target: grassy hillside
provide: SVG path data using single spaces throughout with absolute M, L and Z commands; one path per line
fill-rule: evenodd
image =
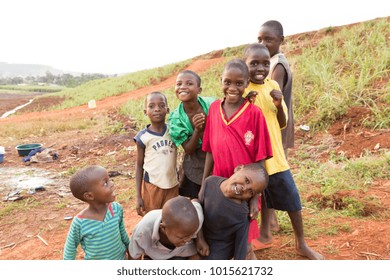
M 390 68 L 390 48 L 389 37 L 390 23 L 389 18 L 380 18 L 369 21 L 345 26 L 325 28 L 317 31 L 286 36 L 282 50 L 286 55 L 291 65 L 293 73 L 293 98 L 295 119 L 297 124 L 304 123 L 310 125 L 313 131 L 324 129 L 346 113 L 351 106 L 361 105 L 369 108 L 374 117 L 366 120 L 364 124 L 372 128 L 388 128 L 390 121 L 390 84 L 389 80 Z M 64 96 L 66 100 L 55 109 L 64 108 L 85 104 L 92 99 L 98 100 L 159 82 L 185 68 L 192 61 L 190 59 L 182 62 L 124 75 L 119 77 L 95 80 L 72 89 L 68 89 L 52 95 Z M 210 69 L 201 75 L 204 96 L 210 96 L 221 97 L 219 81 L 223 65 L 222 63 Z M 120 109 L 122 113 L 136 118 L 139 127 L 144 126 L 147 121 L 142 114 L 143 106 L 143 100 L 131 101 Z M 241 56 L 246 45 L 231 47 L 195 58 L 207 58 L 211 55 L 220 55 L 228 59 Z M 170 108 L 175 108 L 178 102 L 174 94 L 174 85 L 168 90 L 164 91 L 167 95 Z
M 366 121 L 365 125 L 374 128 L 388 128 L 390 121 L 390 84 L 389 80 L 390 70 L 390 51 L 389 37 L 390 23 L 387 17 L 352 25 L 333 28 L 328 28 L 314 32 L 298 34 L 286 37 L 285 44 L 282 49 L 290 61 L 293 73 L 293 98 L 296 123 L 306 123 L 316 130 L 326 128 L 346 112 L 349 107 L 359 105 L 368 106 L 375 117 Z M 219 82 L 223 64 L 219 64 L 201 75 L 204 96 L 211 96 L 222 97 Z M 143 104 L 132 101 L 123 108 L 123 112 L 137 118 L 143 127 L 145 120 L 140 114 Z M 222 55 L 228 59 L 241 56 L 246 45 L 224 49 Z M 171 89 L 166 92 L 169 97 L 169 106 L 174 109 L 177 105 L 173 84 Z

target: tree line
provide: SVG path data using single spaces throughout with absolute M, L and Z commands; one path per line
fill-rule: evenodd
M 21 84 L 34 85 L 42 84 L 53 85 L 57 85 L 67 87 L 75 87 L 85 83 L 89 81 L 99 79 L 111 77 L 111 76 L 97 73 L 87 74 L 82 73 L 81 75 L 77 76 L 72 75 L 68 74 L 53 75 L 51 72 L 47 71 L 45 76 L 33 76 L 19 77 L 21 76 L 13 77 L 0 77 L 0 85 L 17 85 Z

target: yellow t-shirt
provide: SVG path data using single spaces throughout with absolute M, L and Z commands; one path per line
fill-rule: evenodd
M 256 99 L 254 104 L 258 106 L 262 111 L 266 120 L 270 137 L 272 147 L 273 157 L 265 161 L 265 167 L 269 175 L 270 175 L 290 169 L 289 165 L 285 157 L 284 151 L 282 143 L 281 129 L 278 122 L 277 117 L 277 109 L 270 94 L 271 90 L 274 89 L 280 90 L 280 88 L 276 81 L 266 78 L 263 84 L 255 84 L 251 82 L 247 88 L 246 88 L 244 96 L 246 96 L 249 91 L 254 91 L 258 92 Z M 282 105 L 287 121 L 288 115 L 288 109 L 283 99 Z

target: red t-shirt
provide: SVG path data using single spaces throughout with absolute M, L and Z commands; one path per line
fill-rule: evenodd
M 246 101 L 228 121 L 222 107 L 223 100 L 217 100 L 211 104 L 207 118 L 203 139 L 202 149 L 206 152 L 210 152 L 213 154 L 214 164 L 213 175 L 228 178 L 234 173 L 235 166 L 252 163 L 272 157 L 272 149 L 267 125 L 262 112 L 258 107 Z

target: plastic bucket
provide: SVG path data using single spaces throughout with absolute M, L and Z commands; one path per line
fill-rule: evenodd
M 19 156 L 28 156 L 29 152 L 34 149 L 43 147 L 42 146 L 42 144 L 38 143 L 34 143 L 30 144 L 18 145 L 16 148 L 18 152 Z

